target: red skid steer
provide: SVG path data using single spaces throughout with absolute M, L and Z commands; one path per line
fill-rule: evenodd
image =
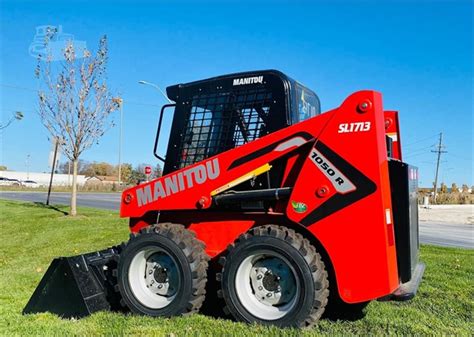
M 24 313 L 48 311 L 67 317 L 81 317 L 96 311 L 124 307 L 136 314 L 165 317 L 197 312 L 206 298 L 219 297 L 224 311 L 240 321 L 285 326 L 309 326 L 318 321 L 327 306 L 338 304 L 353 311 L 376 299 L 407 300 L 414 296 L 423 275 L 424 265 L 418 261 L 417 169 L 402 161 L 398 112 L 383 110 L 381 93 L 363 90 L 352 94 L 336 109 L 321 114 L 319 99 L 315 93 L 279 71 L 268 70 L 227 75 L 168 87 L 167 96 L 176 103 L 162 107 L 153 154 L 164 163 L 163 176 L 125 190 L 122 194 L 120 216 L 129 218 L 130 239 L 127 243 L 98 252 L 54 260 L 25 308 Z M 166 155 L 157 153 L 164 112 L 174 111 Z

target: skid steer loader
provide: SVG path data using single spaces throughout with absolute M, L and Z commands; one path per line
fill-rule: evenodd
M 352 94 L 336 109 L 320 114 L 320 101 L 315 93 L 279 71 L 268 70 L 227 75 L 168 87 L 167 96 L 176 103 L 162 106 L 154 149 L 155 157 L 164 163 L 163 176 L 125 190 L 122 194 L 120 216 L 129 218 L 130 241 L 99 252 L 54 260 L 26 307 L 24 313 L 48 311 L 67 317 L 81 317 L 96 311 L 124 306 L 134 313 L 155 316 L 173 316 L 199 311 L 206 296 L 206 282 L 216 286 L 207 288 L 207 297 L 217 294 L 222 302 L 223 311 L 240 321 L 285 326 L 309 326 L 318 321 L 328 304 L 337 303 L 356 309 L 374 299 L 407 300 L 415 295 L 425 267 L 418 260 L 417 168 L 402 161 L 398 112 L 383 110 L 381 93 L 363 90 Z M 163 118 L 165 111 L 174 112 L 166 154 L 157 153 Z

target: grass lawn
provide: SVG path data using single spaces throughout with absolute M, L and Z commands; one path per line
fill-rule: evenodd
M 214 336 L 219 335 L 241 335 L 245 336 L 268 335 L 290 335 L 294 336 L 327 334 L 348 335 L 414 334 L 473 335 L 473 264 L 474 250 L 468 250 L 422 246 L 421 258 L 426 264 L 426 271 L 416 299 L 408 302 L 371 302 L 367 308 L 365 317 L 354 321 L 332 321 L 324 319 L 315 327 L 309 330 L 282 329 L 237 323 L 227 320 L 197 315 L 184 318 L 158 319 L 108 312 L 102 312 L 80 320 L 66 320 L 51 314 L 39 314 L 23 316 L 21 312 L 53 258 L 59 256 L 75 255 L 104 248 L 127 239 L 128 235 L 127 222 L 114 212 L 83 208 L 79 209 L 80 216 L 73 218 L 64 215 L 68 207 L 48 208 L 40 204 L 0 200 L 0 222 L 1 226 L 0 243 L 0 335 L 122 335 L 126 334 L 167 336 L 196 335 Z

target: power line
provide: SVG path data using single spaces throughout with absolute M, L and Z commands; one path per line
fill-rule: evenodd
M 426 151 L 436 145 L 434 144 L 423 148 L 422 148 L 411 151 L 406 155 L 404 156 L 407 157 L 412 157 L 429 153 Z
M 136 105 L 143 106 L 157 107 L 161 108 L 162 106 L 163 105 L 148 103 L 142 103 L 134 101 L 131 101 L 124 99 L 124 104 Z
M 406 155 L 403 157 L 407 158 L 416 157 L 422 155 L 426 155 L 429 153 L 425 151 L 422 152 L 411 154 Z
M 4 113 L 9 113 L 18 111 L 23 112 L 30 112 L 35 113 L 38 111 L 34 110 L 26 109 L 16 108 L 18 109 L 2 109 L 1 112 Z
M 135 101 L 132 100 L 132 101 L 125 99 L 123 99 L 123 103 L 126 104 L 144 106 L 156 107 L 160 107 L 163 105 L 156 104 L 139 102 Z M 11 88 L 16 89 L 29 91 L 38 92 L 38 90 L 36 89 L 25 87 L 14 85 L 2 83 L 0 83 L 0 86 L 3 87 Z
M 431 144 L 431 145 L 420 148 L 414 149 L 409 151 L 413 152 L 416 151 L 425 150 L 433 147 L 436 146 L 436 143 L 435 143 Z
M 6 84 L 2 84 L 4 83 L 0 84 L 0 86 L 5 87 L 17 89 L 31 91 L 36 91 L 34 92 L 38 91 L 35 89 L 24 87 L 14 85 Z
M 437 134 L 430 136 L 410 143 L 404 145 L 404 147 L 408 147 L 425 141 L 428 140 L 432 139 L 438 136 L 438 134 Z
M 451 153 L 448 153 L 448 155 L 454 157 L 458 159 L 469 161 L 472 161 L 472 158 L 469 158 L 455 154 Z

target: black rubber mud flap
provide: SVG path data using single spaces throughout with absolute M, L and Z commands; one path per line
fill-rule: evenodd
M 108 279 L 106 273 L 108 268 L 107 264 L 112 260 L 115 255 L 114 250 L 109 250 L 70 257 L 62 257 L 54 259 L 33 294 L 23 311 L 23 314 L 46 312 L 53 313 L 65 318 L 80 318 L 101 310 L 110 310 L 111 308 L 107 294 Z
M 412 279 L 408 282 L 404 283 L 396 290 L 391 294 L 387 296 L 377 299 L 380 301 L 406 301 L 414 298 L 417 292 L 419 285 L 420 285 L 425 268 L 424 264 L 420 262 L 417 265 L 413 274 Z

